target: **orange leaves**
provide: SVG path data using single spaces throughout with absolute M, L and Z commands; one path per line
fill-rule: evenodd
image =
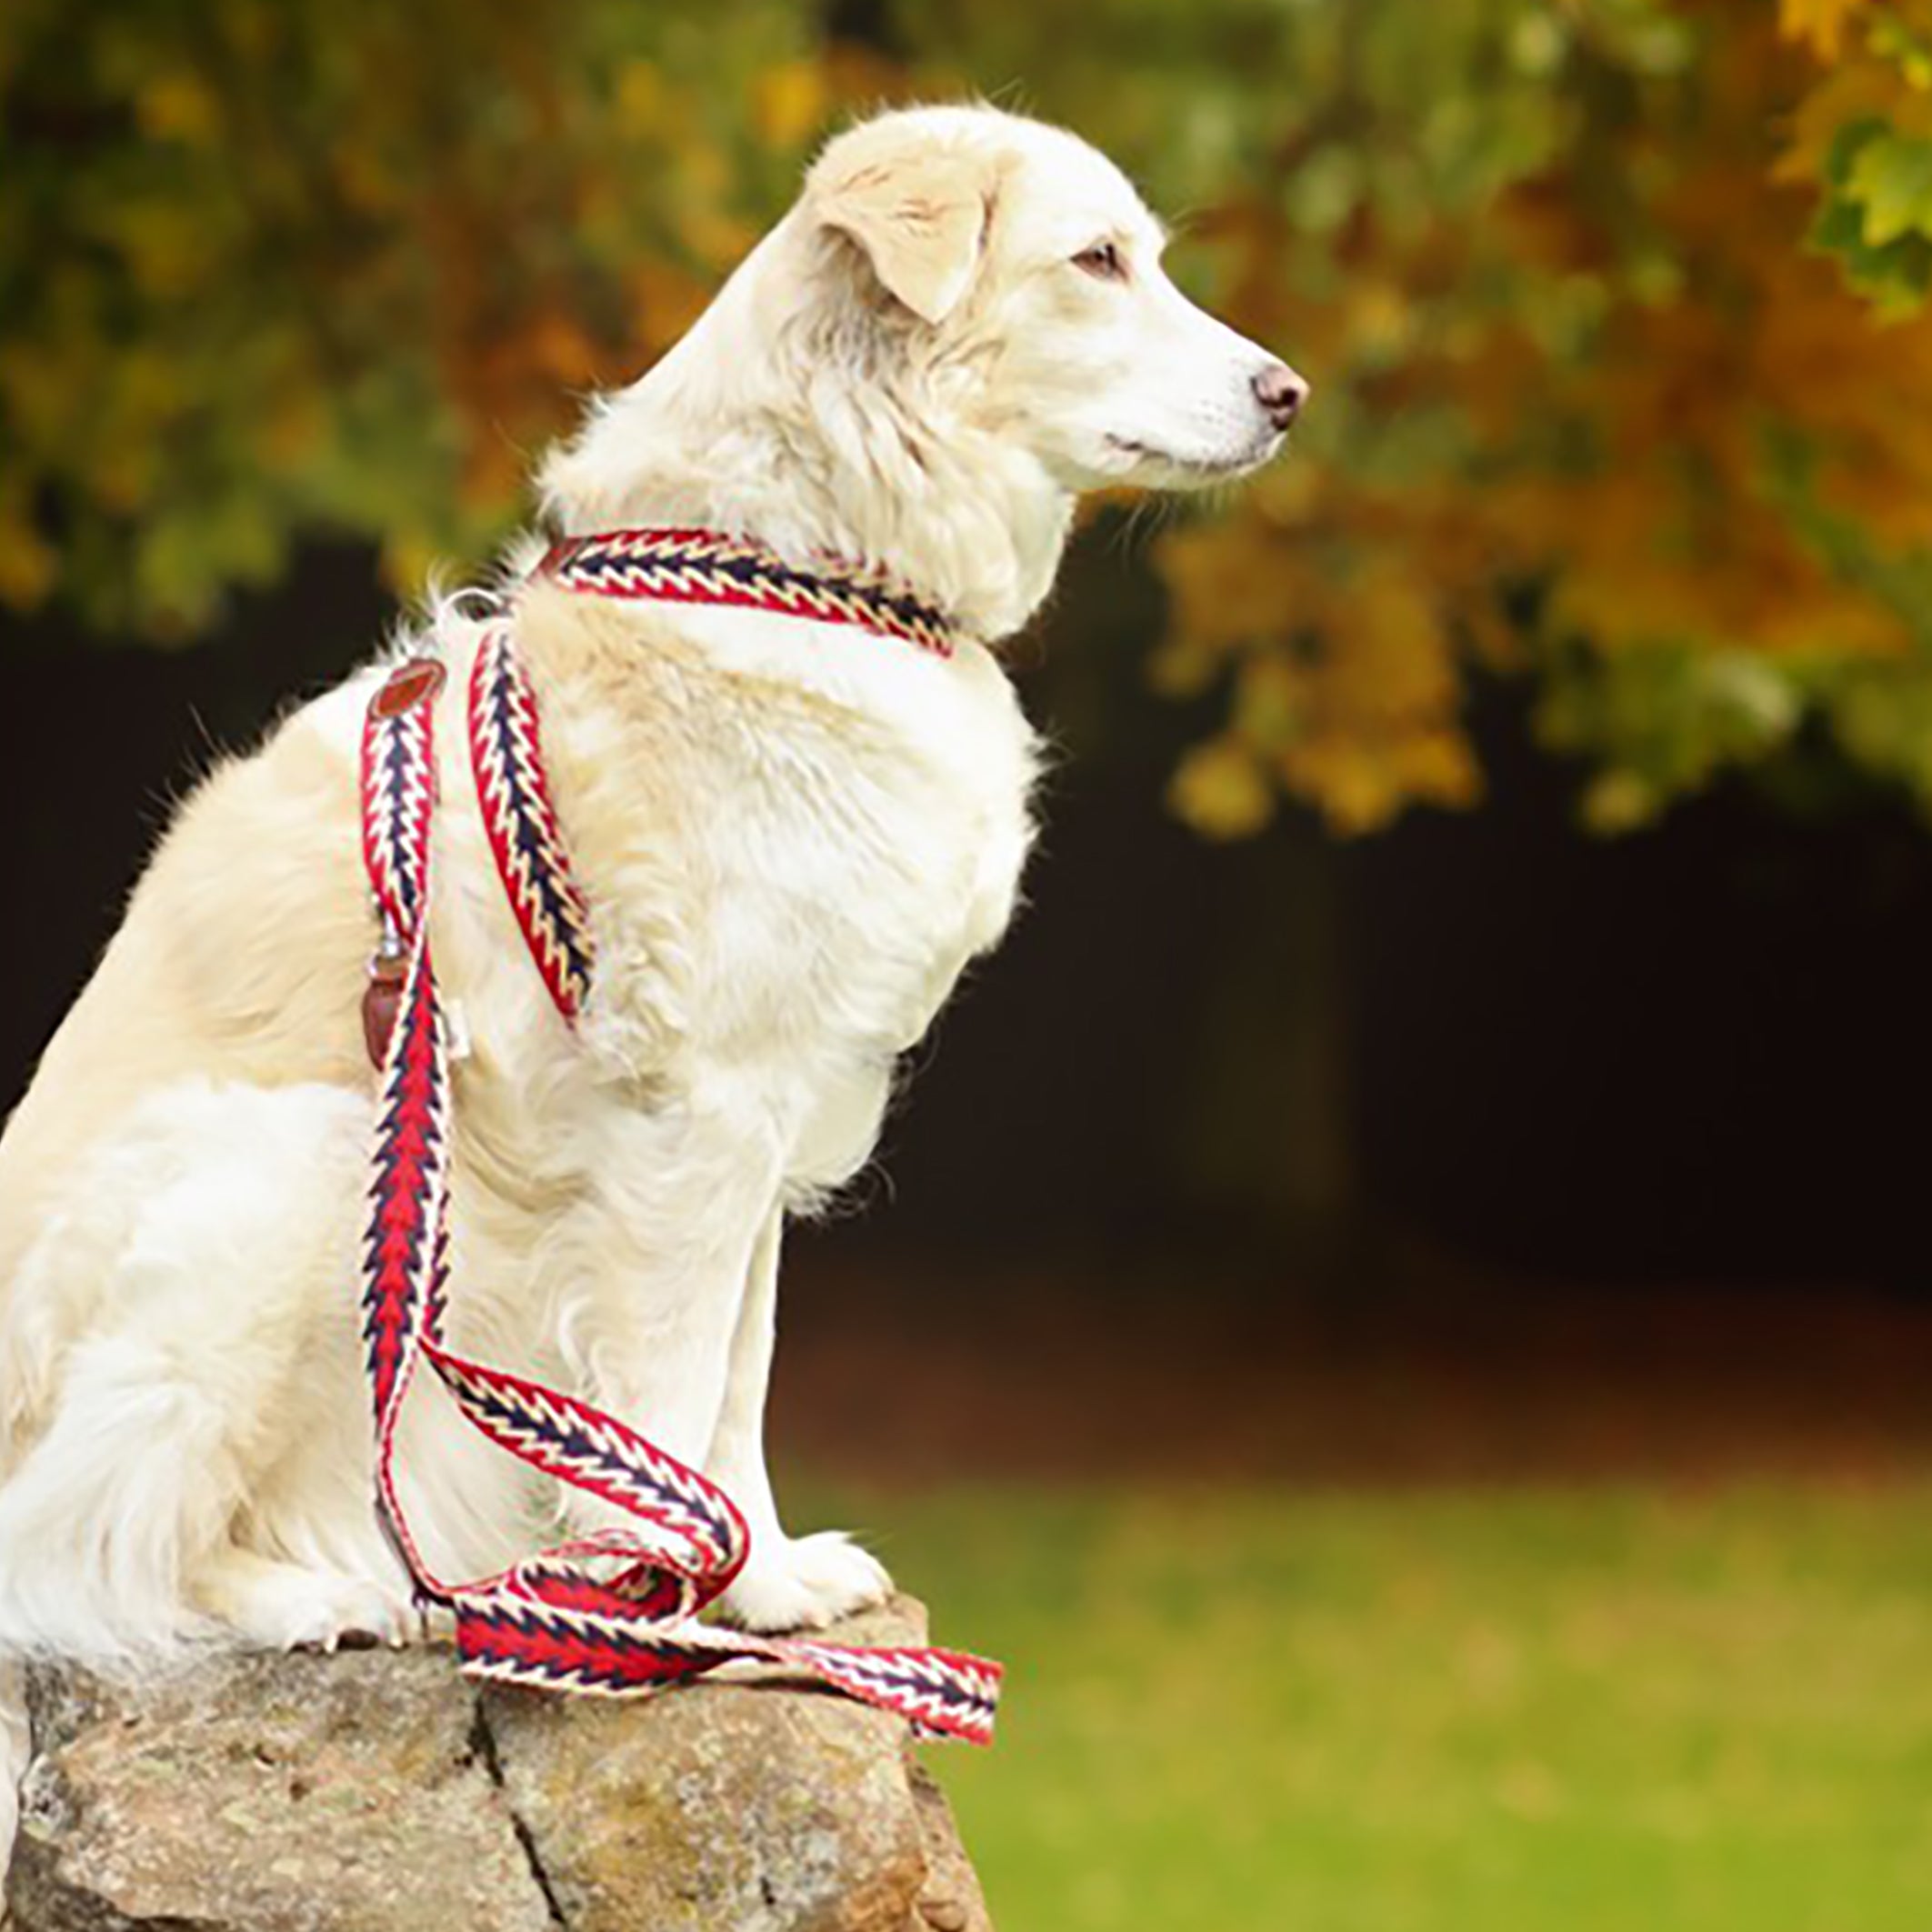
M 1281 238 L 1268 221 L 1217 218 L 1209 226 L 1244 256 L 1223 278 L 1242 298 L 1233 319 L 1274 339 L 1316 379 L 1308 443 L 1285 513 L 1268 479 L 1236 504 L 1230 526 L 1164 545 L 1176 634 L 1156 662 L 1166 685 L 1196 689 L 1225 671 L 1230 726 L 1175 787 L 1176 806 L 1220 835 L 1259 821 L 1252 785 L 1262 776 L 1347 830 L 1377 825 L 1410 800 L 1467 803 L 1479 786 L 1457 716 L 1468 666 L 1532 663 L 1544 682 L 1548 741 L 1597 762 L 1585 815 L 1604 831 L 1637 825 L 1726 767 L 1776 755 L 1807 713 L 1824 717 L 1851 754 L 1890 771 L 1931 772 L 1869 726 L 1915 652 L 1932 648 L 1932 320 L 1917 289 L 1932 286 L 1932 0 L 1881 8 L 1838 0 L 1787 0 L 1778 25 L 1751 7 L 1656 14 L 1678 37 L 1660 53 L 1638 38 L 1620 46 L 1604 19 L 1585 26 L 1595 67 L 1547 49 L 1560 133 L 1485 199 L 1440 196 L 1426 220 L 1358 199 L 1346 228 Z M 1887 306 L 1881 314 L 1808 244 L 1817 173 L 1843 198 L 1848 227 L 1819 236 Z M 1365 180 L 1404 131 L 1364 108 Z M 1263 179 L 1240 191 L 1265 207 L 1275 185 Z M 1498 596 L 1513 585 L 1517 623 L 1503 621 Z
M 1862 11 L 1867 0 L 1779 0 L 1779 25 L 1786 37 L 1806 43 L 1817 56 L 1829 62 L 1838 57 L 1847 22 Z
M 58 555 L 28 516 L 26 504 L 10 494 L 0 500 L 0 601 L 18 610 L 32 610 L 43 603 L 53 588 L 58 573 Z
M 655 358 L 686 333 L 708 305 L 716 287 L 710 280 L 661 259 L 648 257 L 638 261 L 624 278 L 627 311 L 642 356 Z
M 1169 792 L 1176 809 L 1210 836 L 1238 837 L 1267 822 L 1278 789 L 1317 806 L 1337 831 L 1360 832 L 1383 825 L 1411 800 L 1465 806 L 1480 791 L 1475 761 L 1457 721 L 1460 684 L 1446 610 L 1429 575 L 1430 544 L 1358 564 L 1327 524 L 1296 531 L 1266 525 L 1252 513 L 1178 531 L 1158 546 L 1159 564 L 1176 595 L 1174 632 L 1154 666 L 1156 684 L 1176 694 L 1225 680 L 1229 693 L 1230 727 L 1185 758 Z
M 796 59 L 781 63 L 757 75 L 753 84 L 753 117 L 757 134 L 766 145 L 783 151 L 801 147 L 825 125 L 832 104 L 829 79 L 822 62 L 815 59 Z
M 211 145 L 219 134 L 220 117 L 217 101 L 204 82 L 190 71 L 177 69 L 164 72 L 146 82 L 135 95 L 135 110 L 143 133 L 158 141 L 175 140 L 199 146 Z
M 1176 810 L 1207 836 L 1223 839 L 1246 836 L 1260 829 L 1273 816 L 1276 794 L 1255 747 L 1231 733 L 1197 746 L 1186 754 L 1170 784 L 1169 797 Z
M 1854 757 L 1932 790 L 1932 753 L 1914 749 L 1932 703 L 1899 696 L 1932 633 L 1932 0 L 1501 6 L 1481 0 L 1255 8 L 1237 0 L 1146 9 L 1137 52 L 1102 46 L 1066 0 L 894 13 L 905 58 L 823 35 L 824 9 L 782 0 L 697 10 L 596 0 L 537 17 L 515 0 L 426 0 L 410 17 L 302 0 L 134 1 L 89 17 L 45 7 L 0 27 L 0 101 L 13 135 L 0 263 L 11 305 L 0 385 L 0 603 L 75 596 L 104 625 L 178 636 L 203 623 L 227 586 L 272 572 L 294 534 L 323 526 L 375 536 L 401 582 L 435 556 L 477 561 L 521 508 L 529 458 L 589 386 L 625 380 L 685 331 L 724 272 L 791 196 L 803 152 L 830 118 L 911 92 L 959 95 L 1028 74 L 1032 108 L 1088 134 L 1188 219 L 1176 259 L 1210 304 L 1311 375 L 1316 396 L 1289 457 L 1157 546 L 1172 620 L 1153 672 L 1163 691 L 1225 697 L 1226 723 L 1176 774 L 1176 807 L 1216 836 L 1252 831 L 1287 796 L 1350 830 L 1381 824 L 1408 802 L 1468 803 L 1479 784 L 1458 715 L 1471 666 L 1535 671 L 1549 740 L 1598 764 L 1587 810 L 1604 827 L 1635 823 L 1726 766 L 1773 755 L 1804 716 L 1822 720 Z
M 1174 600 L 1176 645 L 1185 654 L 1211 657 L 1263 637 L 1280 635 L 1315 621 L 1323 587 L 1289 541 L 1252 516 L 1234 516 L 1219 522 L 1188 526 L 1162 539 L 1156 552 Z
M 1447 726 L 1378 733 L 1339 729 L 1313 735 L 1283 758 L 1283 773 L 1290 789 L 1317 803 L 1332 829 L 1350 836 L 1377 830 L 1413 803 L 1465 808 L 1481 796 L 1481 783 L 1474 755 L 1459 727 Z
M 190 9 L 132 0 L 110 10 L 15 8 L 0 26 L 0 115 L 9 125 L 8 194 L 0 242 L 9 342 L 0 377 L 0 443 L 7 451 L 0 604 L 68 596 L 102 629 L 175 638 L 205 627 L 228 587 L 271 574 L 302 531 L 364 534 L 384 544 L 392 571 L 474 567 L 523 510 L 530 459 L 592 385 L 625 381 L 684 330 L 721 274 L 790 196 L 802 145 L 837 92 L 811 15 L 795 0 L 756 0 L 704 14 L 596 0 L 539 18 L 515 0 L 430 0 L 412 10 L 335 8 L 319 0 L 207 0 Z M 53 574 L 49 532 L 85 564 Z

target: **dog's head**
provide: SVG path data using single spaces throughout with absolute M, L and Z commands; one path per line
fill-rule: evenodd
M 938 107 L 889 113 L 836 137 L 811 170 L 799 203 L 746 259 L 696 326 L 641 381 L 599 403 L 581 435 L 549 458 L 542 482 L 556 527 L 575 533 L 625 520 L 686 523 L 751 532 L 801 559 L 823 551 L 881 560 L 978 636 L 1009 635 L 1049 590 L 1076 493 L 1117 483 L 1181 489 L 1235 476 L 1275 454 L 1307 391 L 1293 370 L 1186 301 L 1161 269 L 1163 231 L 1116 166 L 1069 133 L 986 107 Z
M 1117 167 L 1083 141 L 1057 128 L 986 108 L 946 107 L 890 113 L 836 138 L 812 170 L 797 215 L 829 243 L 827 300 L 838 302 L 840 275 L 875 324 L 950 383 L 956 405 L 976 426 L 1025 446 L 1070 491 L 1124 482 L 1175 489 L 1226 479 L 1273 456 L 1307 395 L 1307 385 L 1285 364 L 1187 301 L 1161 266 L 1166 235 Z

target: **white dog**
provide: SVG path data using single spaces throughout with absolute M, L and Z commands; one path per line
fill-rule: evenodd
M 948 657 L 788 614 L 583 597 L 537 584 L 515 594 L 516 639 L 541 698 L 550 779 L 597 942 L 597 978 L 577 1035 L 550 1011 L 494 876 L 465 761 L 444 755 L 434 930 L 441 983 L 474 1044 L 457 1072 L 452 1330 L 455 1346 L 584 1394 L 717 1480 L 746 1514 L 753 1553 L 725 1608 L 759 1630 L 817 1626 L 881 1596 L 881 1567 L 841 1536 L 782 1530 L 760 1446 L 782 1225 L 856 1174 L 873 1148 L 898 1055 L 921 1036 L 963 967 L 1007 926 L 1027 847 L 1035 743 L 994 650 L 1047 596 L 1079 491 L 1116 484 L 1185 486 L 1233 476 L 1273 455 L 1306 390 L 1291 370 L 1185 301 L 1161 270 L 1163 233 L 1114 165 L 1067 133 L 976 106 L 888 114 L 832 142 L 792 211 L 746 260 L 690 335 L 546 465 L 544 501 L 559 533 L 693 525 L 756 537 L 800 567 L 827 555 L 875 563 L 949 617 L 961 642 Z M 358 852 L 357 732 L 380 666 L 291 716 L 255 754 L 218 769 L 181 810 L 0 1146 L 0 1652 L 138 1665 L 210 1639 L 281 1647 L 404 1628 L 410 1592 L 375 1518 L 355 1303 L 373 1086 L 357 1015 L 374 929 Z M 441 1397 L 411 1403 L 400 1459 L 410 1516 L 449 1572 L 487 1573 L 586 1514 L 467 1430 Z M 442 711 L 456 705 L 482 626 L 450 607 L 409 648 L 439 654 L 452 672 Z

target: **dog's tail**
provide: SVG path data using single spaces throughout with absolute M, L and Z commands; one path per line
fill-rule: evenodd
M 25 1695 L 25 1667 L 16 1658 L 0 1660 L 0 1926 L 5 1922 L 5 1888 L 17 1830 L 20 1788 L 31 1757 L 31 1737 Z

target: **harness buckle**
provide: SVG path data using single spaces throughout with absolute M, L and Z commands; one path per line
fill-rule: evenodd
M 373 1066 L 382 1068 L 395 1026 L 407 977 L 408 957 L 398 938 L 385 919 L 381 945 L 369 960 L 362 1006 L 362 1021 L 365 1047 Z
M 435 699 L 444 688 L 448 675 L 441 660 L 430 657 L 413 657 L 396 667 L 371 699 L 370 710 L 377 718 L 392 719 Z

